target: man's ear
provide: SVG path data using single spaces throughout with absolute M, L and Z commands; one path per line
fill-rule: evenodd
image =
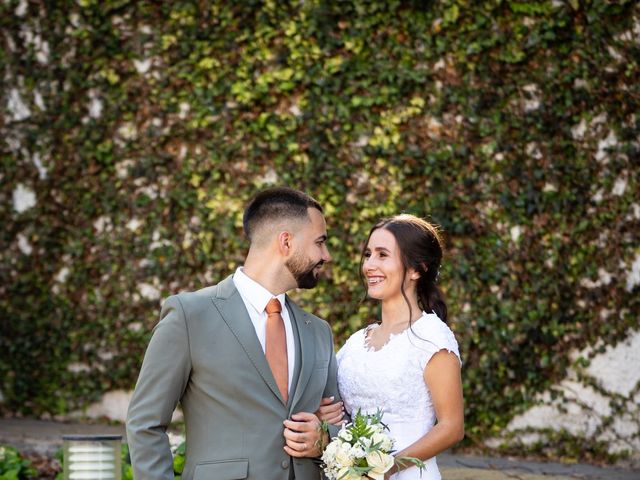
M 280 252 L 283 256 L 287 256 L 291 253 L 292 249 L 292 237 L 293 237 L 291 233 L 287 231 L 281 231 L 278 236 L 278 248 Z

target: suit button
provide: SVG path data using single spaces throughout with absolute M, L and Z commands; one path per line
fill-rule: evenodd
M 281 462 L 281 466 L 283 469 L 287 469 L 289 466 L 289 460 L 286 459 Z

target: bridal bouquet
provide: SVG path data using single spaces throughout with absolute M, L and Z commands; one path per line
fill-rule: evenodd
M 422 469 L 425 463 L 415 458 L 409 457 L 393 457 L 394 440 L 384 431 L 389 429 L 382 422 L 382 412 L 378 410 L 376 414 L 366 415 L 358 411 L 351 423 L 343 426 L 338 434 L 327 446 L 323 453 L 322 458 L 324 471 L 329 480 L 363 480 L 368 479 L 383 480 L 385 473 L 391 469 L 396 461 L 400 464 L 410 462 Z

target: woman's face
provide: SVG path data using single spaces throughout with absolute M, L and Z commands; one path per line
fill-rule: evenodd
M 406 275 L 402 263 L 400 249 L 394 236 L 391 232 L 383 228 L 379 228 L 371 234 L 364 255 L 364 261 L 362 267 L 362 271 L 367 283 L 367 293 L 372 299 L 387 300 L 397 296 L 402 296 L 401 290 L 403 278 L 405 278 L 405 292 L 409 295 L 414 288 L 417 274 L 414 269 L 407 269 Z

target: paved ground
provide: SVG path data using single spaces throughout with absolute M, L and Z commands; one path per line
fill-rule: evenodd
M 576 479 L 640 480 L 640 470 L 632 470 L 617 468 L 604 468 L 581 464 L 569 464 L 534 462 L 514 459 L 461 455 L 443 454 L 438 456 L 438 461 L 444 480 L 564 480 Z M 81 434 L 124 434 L 124 427 L 117 425 L 98 425 L 17 419 L 0 419 L 0 444 L 10 444 L 23 451 L 33 451 L 50 456 L 62 446 L 62 435 Z
M 640 470 L 632 470 L 610 467 L 606 468 L 583 464 L 565 464 L 549 462 L 536 462 L 517 459 L 442 454 L 438 456 L 438 463 L 441 469 L 444 480 L 506 480 L 510 479 L 525 480 L 558 480 L 581 479 L 636 480 L 640 480 Z

